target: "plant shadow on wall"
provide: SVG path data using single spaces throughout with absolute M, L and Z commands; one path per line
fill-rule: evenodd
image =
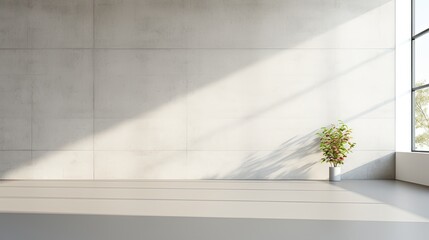
M 286 64 L 297 62 L 303 66 L 307 65 L 306 55 L 300 55 L 290 49 L 301 45 L 313 41 L 336 41 L 328 33 L 336 28 L 347 29 L 347 25 L 372 12 L 392 2 L 388 0 L 372 1 L 355 0 L 340 4 L 337 9 L 350 8 L 347 14 L 329 14 L 332 9 L 325 11 L 314 11 L 313 2 L 298 1 L 296 5 L 307 11 L 300 20 L 307 27 L 298 34 L 292 34 L 285 48 L 261 49 L 256 48 L 242 49 L 226 48 L 214 49 L 212 45 L 204 49 L 155 49 L 123 50 L 119 49 L 71 50 L 36 50 L 28 62 L 29 75 L 38 75 L 32 81 L 33 109 L 37 114 L 53 106 L 60 114 L 51 118 L 43 116 L 32 119 L 32 162 L 13 159 L 0 168 L 0 175 L 6 177 L 23 167 L 56 172 L 51 178 L 89 178 L 93 176 L 92 150 L 106 152 L 106 157 L 121 151 L 186 151 L 187 117 L 188 112 L 206 114 L 203 109 L 213 103 L 197 97 L 217 96 L 237 81 L 241 84 L 232 95 L 243 92 L 242 83 L 253 84 L 242 80 L 255 75 L 259 84 L 272 70 L 277 71 L 276 67 L 267 66 L 273 58 L 284 55 L 273 62 L 280 67 L 279 61 L 286 60 Z M 228 175 L 232 178 L 281 177 L 305 175 L 315 163 L 310 161 L 300 166 L 292 165 L 293 161 L 317 154 L 317 142 L 314 138 L 314 132 L 291 138 L 273 151 L 264 155 L 251 155 L 241 168 Z M 197 143 L 217 133 L 236 128 L 240 121 L 248 121 L 264 116 L 272 111 L 304 96 L 309 99 L 308 93 L 333 80 L 340 81 L 350 72 L 383 56 L 392 50 L 381 50 L 375 54 L 360 56 L 347 67 L 338 67 L 336 56 L 320 53 L 312 64 L 320 64 L 322 77 L 310 76 L 309 84 L 296 87 L 283 97 L 275 98 L 240 115 L 237 122 L 223 124 L 196 137 Z M 85 174 L 65 176 L 61 175 L 62 170 L 74 167 L 77 172 L 84 168 L 88 170 Z M 293 69 L 296 65 L 281 68 L 287 69 L 285 77 L 301 74 Z M 256 25 L 253 33 L 264 32 L 264 18 L 260 16 L 262 26 Z M 370 106 L 366 111 L 391 103 L 390 99 L 381 99 L 381 106 Z M 233 102 L 246 102 L 248 96 L 229 99 Z M 190 100 L 209 103 L 202 106 L 197 104 L 190 109 Z M 68 96 L 66 101 L 54 101 L 60 95 Z M 174 156 L 162 161 L 176 161 Z M 93 59 L 95 63 L 94 70 L 90 68 Z M 263 84 L 256 93 L 264 91 Z M 136 166 L 134 171 L 143 170 Z M 52 99 L 42 97 L 53 95 Z M 253 172 L 260 167 L 260 173 Z M 287 173 L 278 169 L 293 171 Z M 84 158 L 92 160 L 85 163 Z M 293 5 L 289 11 L 295 11 Z M 62 113 L 71 112 L 70 116 Z M 296 83 L 303 79 L 297 78 Z M 206 28 L 209 33 L 212 28 Z
M 292 138 L 282 144 L 276 149 L 269 152 L 263 151 L 251 154 L 242 159 L 241 163 L 226 173 L 216 174 L 210 175 L 205 178 L 209 179 L 313 179 L 326 179 L 328 176 L 327 171 L 327 167 L 319 163 L 322 155 L 319 149 L 320 140 L 314 136 L 318 130 L 315 130 L 303 136 Z M 353 158 L 348 160 L 345 164 L 346 171 L 342 174 L 342 179 L 394 179 L 395 175 L 395 153 L 391 152 L 381 156 L 375 157 L 362 164 L 352 162 L 360 159 Z M 350 164 L 355 167 L 346 167 Z
M 270 152 L 266 151 L 256 151 L 248 156 L 241 159 L 241 163 L 232 170 L 227 173 L 223 172 L 204 176 L 203 178 L 212 179 L 220 179 L 224 178 L 231 179 L 307 179 L 312 178 L 321 179 L 326 178 L 325 174 L 320 175 L 315 167 L 319 162 L 322 155 L 319 150 L 319 139 L 314 135 L 318 130 L 314 130 L 306 134 L 299 135 L 289 139 L 274 150 Z M 300 91 L 287 96 L 263 109 L 259 109 L 244 117 L 244 121 L 250 121 L 270 112 L 282 107 L 288 102 L 305 94 L 309 94 L 317 88 L 334 81 L 334 85 L 341 81 L 341 77 L 345 76 L 362 67 L 371 64 L 393 52 L 389 50 L 387 50 L 358 64 L 344 71 L 321 80 L 318 83 Z M 346 171 L 342 174 L 345 179 L 373 179 L 377 178 L 394 179 L 394 153 L 389 153 L 382 156 L 371 157 L 369 162 L 361 165 L 354 163 L 350 165 L 359 166 L 352 169 L 346 167 Z M 346 116 L 341 113 L 334 113 L 330 118 L 340 117 L 344 117 L 346 122 L 352 122 L 366 116 L 379 110 L 383 111 L 386 106 L 393 106 L 395 98 L 393 95 L 388 98 L 375 104 L 370 105 L 358 112 L 353 111 L 352 115 Z M 239 127 L 244 123 L 242 118 L 231 123 L 215 129 L 200 137 L 197 141 L 203 141 L 218 132 L 229 131 Z M 352 100 L 359 101 L 360 95 L 355 99 L 350 97 L 348 101 Z M 393 146 L 388 152 L 393 151 Z M 350 161 L 355 161 L 360 159 L 354 159 Z
M 301 137 L 295 137 L 290 139 L 282 144 L 275 150 L 268 153 L 252 154 L 245 159 L 241 165 L 234 170 L 224 175 L 216 175 L 208 177 L 215 179 L 219 178 L 236 179 L 296 179 L 305 178 L 313 165 L 318 164 L 319 150 L 319 140 L 315 136 L 316 131 L 314 131 Z

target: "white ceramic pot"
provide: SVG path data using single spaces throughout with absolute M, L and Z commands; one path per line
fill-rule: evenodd
M 341 167 L 330 167 L 329 170 L 329 181 L 334 181 L 336 182 L 341 181 Z

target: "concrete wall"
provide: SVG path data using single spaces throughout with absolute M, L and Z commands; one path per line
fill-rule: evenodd
M 412 113 L 411 104 L 411 30 L 411 19 L 412 21 L 411 12 L 411 1 L 407 0 L 396 0 L 395 4 L 396 6 L 396 39 L 395 58 L 396 66 L 395 68 L 396 74 L 395 78 L 396 82 L 395 86 L 396 90 L 396 97 L 395 101 L 396 107 L 396 152 L 411 152 L 412 134 L 411 130 L 412 128 L 412 121 L 411 117 Z
M 394 89 L 394 0 L 283 0 L 51 0 L 0 0 L 0 178 L 44 179 L 163 179 L 237 178 L 252 179 L 327 179 L 327 166 L 318 163 L 320 156 L 314 134 L 318 128 L 342 118 L 353 128 L 358 146 L 344 167 L 345 178 L 394 178 L 395 123 Z

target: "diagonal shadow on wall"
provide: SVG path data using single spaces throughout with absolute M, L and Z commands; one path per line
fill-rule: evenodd
M 80 63 L 82 51 L 95 64 L 90 72 L 95 74 L 85 83 L 95 94 L 89 104 L 83 101 L 86 109 L 83 114 L 78 114 L 74 117 L 59 116 L 58 119 L 74 119 L 75 123 L 58 123 L 64 132 L 55 132 L 55 128 L 47 126 L 45 130 L 33 122 L 38 118 L 32 117 L 33 124 L 41 131 L 51 132 L 45 136 L 48 141 L 47 147 L 41 146 L 32 153 L 32 162 L 23 161 L 11 162 L 9 166 L 2 166 L 0 175 L 4 176 L 20 167 L 36 165 L 38 161 L 44 161 L 53 151 L 92 152 L 93 146 L 78 143 L 82 140 L 92 142 L 92 138 L 104 134 L 110 130 L 127 123 L 130 119 L 142 118 L 153 119 L 143 123 L 143 129 L 149 128 L 155 123 L 153 139 L 144 139 L 147 143 L 146 150 L 185 151 L 186 145 L 177 147 L 174 143 L 170 145 L 168 132 L 174 129 L 174 125 L 170 128 L 156 130 L 156 122 L 161 120 L 174 121 L 182 117 L 185 122 L 187 115 L 175 114 L 166 117 L 165 112 L 169 113 L 186 109 L 188 96 L 253 65 L 271 58 L 285 51 L 281 48 L 267 49 L 190 49 L 121 49 L 57 50 L 66 54 L 72 54 L 59 61 L 71 76 L 86 78 L 79 71 L 87 59 Z M 30 53 L 31 57 L 26 60 L 30 74 L 26 77 L 32 80 L 33 102 L 34 106 L 34 92 L 43 95 L 44 91 L 57 91 L 70 94 L 69 102 L 57 102 L 55 107 L 73 110 L 78 102 L 79 94 L 74 92 L 83 89 L 69 82 L 64 87 L 56 90 L 55 85 L 44 84 L 44 79 L 51 78 L 51 82 L 69 80 L 58 71 L 48 69 L 56 67 L 56 50 L 40 50 L 10 50 L 23 55 Z M 291 37 L 288 48 L 292 48 L 334 29 L 390 2 L 391 1 L 370 1 L 360 4 L 361 1 L 352 1 L 346 4 L 352 11 L 347 14 L 329 15 L 322 11 L 309 11 L 311 18 L 304 20 L 313 22 L 304 31 Z M 251 156 L 242 170 L 230 174 L 231 179 L 238 176 L 249 178 L 256 177 L 254 168 L 267 159 L 274 159 L 275 164 L 263 168 L 259 174 L 267 177 L 275 173 L 279 164 L 285 161 L 316 153 L 315 142 L 311 137 L 313 133 L 309 133 L 301 137 L 290 139 L 279 148 L 263 158 Z M 321 81 L 316 81 L 314 85 L 291 94 L 287 97 L 246 115 L 244 119 L 255 118 L 297 97 L 308 93 L 332 80 L 382 56 L 383 52 L 372 59 L 365 60 L 337 75 L 330 75 Z M 50 53 L 54 54 L 51 60 L 40 69 L 47 68 L 47 72 L 39 71 L 37 60 L 41 55 L 51 59 Z M 225 59 L 222 53 L 231 50 L 242 52 L 249 51 L 239 58 L 235 53 L 227 55 L 233 59 Z M 102 81 L 109 81 L 114 89 L 109 92 L 102 93 L 97 84 L 102 87 L 107 83 Z M 299 167 L 293 174 L 305 173 L 312 163 Z M 240 123 L 233 123 L 214 130 L 217 132 L 234 127 Z M 290 144 L 301 145 L 296 149 L 285 154 L 285 150 Z M 151 146 L 151 140 L 161 143 L 161 149 Z M 102 67 L 111 67 L 105 76 L 103 71 Z M 307 8 L 312 9 L 314 3 L 309 0 Z M 285 16 L 289 20 L 293 20 L 293 16 Z M 54 125 L 56 123 L 48 122 L 44 125 Z M 208 64 L 216 62 L 215 68 Z M 142 130 L 137 125 L 134 131 Z M 132 151 L 134 146 L 125 146 Z M 207 33 L 211 33 L 212 29 L 206 29 Z M 281 177 L 283 173 L 278 173 L 276 177 Z M 105 102 L 103 106 L 99 105 L 100 102 Z M 36 141 L 33 135 L 32 144 Z M 95 117 L 95 125 L 91 118 Z M 59 171 L 64 166 L 58 166 Z M 42 85 L 38 85 L 41 78 Z M 94 80 L 96 89 L 92 85 Z M 189 64 L 190 58 L 193 64 Z M 198 81 L 201 76 L 202 81 Z

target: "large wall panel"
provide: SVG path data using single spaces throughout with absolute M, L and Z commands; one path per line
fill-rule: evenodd
M 344 178 L 357 179 L 394 178 L 395 121 L 394 38 L 394 0 L 227 0 L 0 0 L 0 178 L 37 179 L 327 179 L 327 165 L 319 164 L 320 154 L 315 133 L 321 127 L 342 119 L 353 128 L 357 148 L 344 166 Z

